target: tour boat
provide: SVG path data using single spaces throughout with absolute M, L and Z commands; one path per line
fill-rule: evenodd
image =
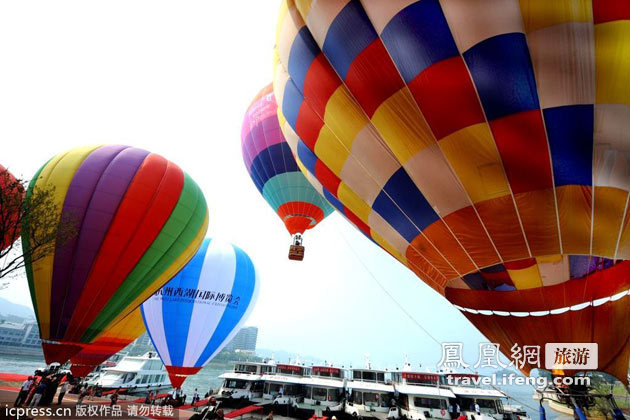
M 416 372 L 404 371 L 399 374 L 397 385 L 395 383 L 395 388 L 399 395 L 398 405 L 400 408 L 400 414 L 403 419 L 418 420 L 423 420 L 429 418 L 450 419 L 449 406 L 454 404 L 456 397 L 452 390 L 445 386 L 442 375 L 437 373 L 425 372 Z
M 168 375 L 162 362 L 155 352 L 148 352 L 140 356 L 126 356 L 119 363 L 112 367 L 103 368 L 99 374 L 85 381 L 88 386 L 97 386 L 104 390 L 124 389 L 128 394 L 145 393 L 151 390 L 156 391 L 170 389 L 171 385 L 169 380 Z
M 224 373 L 218 377 L 224 380 L 215 398 L 221 400 L 223 404 L 229 407 L 239 408 L 253 402 L 261 400 L 263 395 L 263 388 L 264 384 L 263 379 L 263 375 L 274 375 L 276 366 L 274 360 L 266 362 L 235 362 L 233 371 Z
M 312 366 L 310 369 L 310 376 L 302 378 L 302 397 L 297 403 L 295 417 L 306 418 L 310 418 L 311 416 L 332 418 L 332 416 L 338 416 L 342 413 L 344 408 L 345 386 L 345 374 L 342 368 L 331 366 Z
M 355 418 L 375 418 L 380 420 L 384 420 L 388 418 L 398 418 L 400 414 L 399 410 L 395 403 L 394 397 L 395 389 L 392 382 L 392 377 L 391 373 L 385 370 L 372 369 L 369 365 L 365 368 L 361 369 L 360 368 L 350 369 L 350 377 L 346 384 L 347 393 L 348 397 L 345 406 L 345 413 Z
M 303 402 L 304 398 L 303 388 L 304 378 L 309 376 L 311 372 L 310 368 L 297 362 L 294 364 L 277 364 L 275 373 L 264 376 L 263 395 L 259 403 L 266 406 L 271 410 L 276 411 L 281 415 L 288 415 L 298 409 L 298 403 Z

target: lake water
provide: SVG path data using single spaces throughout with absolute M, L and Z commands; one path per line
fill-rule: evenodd
M 227 370 L 225 364 L 211 362 L 197 374 L 190 377 L 186 380 L 182 388 L 184 392 L 190 399 L 192 397 L 195 387 L 202 396 L 211 388 L 215 390 L 220 386 L 221 382 L 218 376 Z M 0 372 L 4 372 L 26 374 L 32 374 L 34 370 L 46 366 L 43 358 L 20 356 L 14 356 L 0 355 Z M 532 419 L 539 419 L 538 402 L 532 398 L 534 392 L 532 386 L 519 386 L 514 385 L 501 387 L 503 391 L 518 401 L 510 402 L 512 404 L 519 405 L 523 405 Z M 556 413 L 547 407 L 546 411 L 548 419 L 561 420 L 568 420 L 573 417 L 564 416 Z

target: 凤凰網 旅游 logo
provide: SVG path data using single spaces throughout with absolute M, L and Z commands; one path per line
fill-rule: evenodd
M 240 300 L 240 296 L 218 291 L 190 288 L 171 287 L 167 286 L 155 292 L 154 296 L 159 296 L 163 298 L 168 297 L 174 298 L 195 300 L 209 302 L 217 302 L 237 306 Z
M 545 368 L 549 370 L 596 370 L 598 367 L 598 343 L 547 343 L 545 346 Z

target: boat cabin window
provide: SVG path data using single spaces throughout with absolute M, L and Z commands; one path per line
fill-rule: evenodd
M 262 392 L 263 390 L 263 388 L 264 382 L 260 381 L 254 381 L 251 386 L 251 391 L 254 392 Z
M 162 366 L 162 362 L 158 359 L 159 360 L 150 360 L 145 363 L 144 368 L 146 370 L 160 370 Z
M 339 389 L 333 388 L 327 388 L 306 386 L 305 389 L 305 397 L 318 401 L 339 401 L 341 393 Z
M 502 413 L 503 411 L 501 402 L 499 400 L 491 399 L 486 399 L 478 398 L 476 400 L 480 407 L 480 411 L 487 413 Z M 460 397 L 458 399 L 459 403 L 463 410 L 474 411 L 475 398 Z
M 423 385 L 436 386 L 439 381 L 439 377 L 437 374 L 425 373 L 419 373 L 403 372 L 402 377 L 408 385 L 416 385 L 425 386 Z
M 446 400 L 442 399 L 422 397 L 414 397 L 414 406 L 417 408 L 424 408 L 443 409 L 447 409 L 447 404 Z
M 268 374 L 273 372 L 273 366 L 261 366 L 261 373 L 264 374 Z
M 235 364 L 235 372 L 255 374 L 258 368 L 254 365 L 237 364 L 236 366 Z
M 264 394 L 270 394 L 273 396 L 280 394 L 281 387 L 283 391 L 283 395 L 299 395 L 299 385 L 291 384 L 269 383 L 265 383 Z
M 359 370 L 353 370 L 353 380 L 370 382 L 374 382 L 385 383 L 385 376 L 384 372 L 363 371 Z
M 230 380 L 226 380 L 226 386 L 227 388 L 240 389 L 245 389 L 247 385 L 247 382 L 243 380 L 236 380 L 232 379 Z
M 387 407 L 388 402 L 387 394 L 374 392 L 362 392 L 362 404 L 367 406 L 378 407 Z
M 324 367 L 316 366 L 312 368 L 312 371 L 314 376 L 327 377 L 340 378 L 342 377 L 342 373 L 340 369 L 339 368 L 329 367 Z
M 492 399 L 477 399 L 477 403 L 478 403 L 480 407 L 480 411 L 486 413 L 495 413 L 502 412 L 502 405 L 500 401 Z M 501 411 L 499 411 L 499 407 L 498 409 L 497 404 L 498 402 L 501 407 Z

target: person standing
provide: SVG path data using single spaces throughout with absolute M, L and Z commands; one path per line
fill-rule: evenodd
M 70 386 L 69 382 L 66 380 L 61 386 L 60 391 L 58 396 L 58 400 L 57 405 L 61 405 L 62 402 L 64 397 Z
M 29 407 L 33 407 L 38 405 L 47 387 L 45 381 L 41 380 L 40 382 L 35 389 L 34 395 L 33 396 L 29 404 Z
M 480 407 L 477 401 L 476 400 L 474 405 L 475 413 L 478 415 L 482 414 L 480 412 Z
M 19 407 L 25 402 L 30 390 L 32 385 L 33 385 L 33 379 L 30 375 L 23 383 L 21 387 L 17 397 L 14 403 L 14 407 Z
M 111 395 L 110 400 L 110 406 L 112 406 L 116 405 L 118 400 L 119 395 L 119 388 Z
M 79 405 L 83 404 L 84 397 L 85 398 L 88 394 L 88 393 L 86 389 L 83 389 L 80 393 L 78 398 L 77 401 L 77 405 Z
M 200 399 L 200 394 L 199 396 L 198 390 L 199 389 L 195 388 L 192 399 L 192 405 L 196 404 Z

